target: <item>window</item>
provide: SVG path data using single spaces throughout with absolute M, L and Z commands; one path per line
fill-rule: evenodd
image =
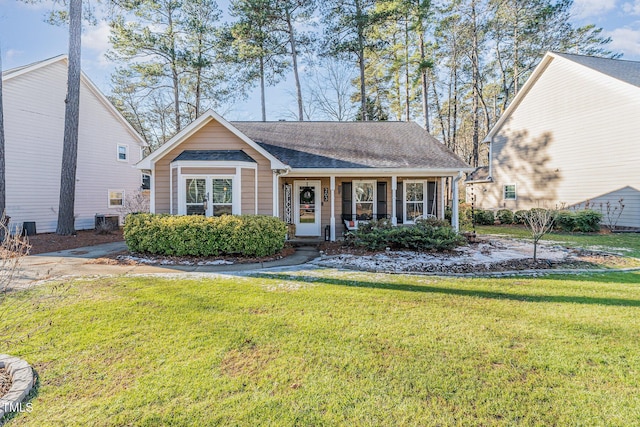
M 376 213 L 375 210 L 375 195 L 376 181 L 353 181 L 353 212 L 356 216 L 356 220 L 368 220 L 373 219 Z
M 127 161 L 128 159 L 128 146 L 126 145 L 119 144 L 117 147 L 117 157 L 118 161 Z
M 404 221 L 410 223 L 414 222 L 419 217 L 423 218 L 432 217 L 437 217 L 439 204 L 437 187 L 438 181 L 412 180 L 404 181 Z
M 516 200 L 516 186 L 515 184 L 511 184 L 509 185 L 504 185 L 504 189 L 503 193 L 504 197 L 504 200 Z
M 424 182 L 411 182 L 407 181 L 405 184 L 405 220 L 412 223 L 418 217 L 424 215 Z
M 188 178 L 186 181 L 186 215 L 205 215 L 207 207 L 206 183 L 206 179 L 196 178 Z
M 141 189 L 144 190 L 150 190 L 151 178 L 152 177 L 148 174 L 142 174 L 142 180 Z
M 186 177 L 184 181 L 186 194 L 184 209 L 179 211 L 190 215 L 220 216 L 225 214 L 232 215 L 234 212 L 234 202 L 233 189 L 234 179 L 230 176 L 194 176 L 190 177 Z M 236 206 L 237 212 L 239 213 L 239 206 Z
M 233 203 L 232 198 L 232 190 L 233 180 L 229 178 L 214 178 L 212 182 L 213 198 L 212 202 L 213 210 L 213 216 L 220 216 L 226 214 L 231 215 Z
M 109 208 L 116 208 L 123 207 L 124 203 L 124 190 L 109 190 L 108 192 Z

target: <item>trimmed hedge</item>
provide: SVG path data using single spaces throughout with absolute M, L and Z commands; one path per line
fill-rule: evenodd
M 267 256 L 279 252 L 284 246 L 287 228 L 284 222 L 276 217 L 256 215 L 224 215 L 219 217 L 189 216 L 179 216 L 164 214 L 131 214 L 126 217 L 124 228 L 124 237 L 130 251 L 134 252 L 183 256 L 215 256 L 222 255 Z
M 393 249 L 432 250 L 439 251 L 452 249 L 466 243 L 465 238 L 455 231 L 445 221 L 432 219 L 418 220 L 414 226 L 403 226 L 393 227 L 388 220 L 371 221 L 367 224 L 361 225 L 350 237 L 347 242 L 355 246 L 363 247 L 369 250 L 381 250 L 388 247 Z
M 525 210 L 517 210 L 514 214 L 514 215 L 513 219 L 515 224 L 519 224 L 523 225 L 526 224 L 526 217 L 529 211 Z
M 513 212 L 507 209 L 502 209 L 497 211 L 496 216 L 498 220 L 499 220 L 501 224 L 513 224 L 514 222 L 514 216 Z
M 476 209 L 474 213 L 474 220 L 476 224 L 481 225 L 494 225 L 495 219 L 494 212 L 489 210 Z
M 597 232 L 600 228 L 600 223 L 603 217 L 602 213 L 589 209 L 584 209 L 586 210 L 574 211 L 564 210 L 559 212 L 555 220 L 555 228 L 569 232 Z

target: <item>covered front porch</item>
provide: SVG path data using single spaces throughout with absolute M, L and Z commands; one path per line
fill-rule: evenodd
M 444 174 L 425 171 L 399 174 L 374 172 L 369 174 L 361 172 L 352 174 L 344 172 L 330 175 L 310 172 L 276 171 L 274 176 L 277 204 L 277 211 L 273 213 L 296 228 L 292 237 L 298 239 L 316 239 L 333 241 L 343 236 L 346 231 L 355 230 L 363 223 L 375 219 L 389 219 L 393 225 L 413 225 L 417 219 L 430 217 L 445 219 L 445 196 L 447 192 L 447 178 L 452 191 L 453 200 L 458 200 L 458 182 L 460 178 L 459 173 Z M 453 203 L 452 212 L 452 226 L 458 230 L 458 210 L 457 203 Z

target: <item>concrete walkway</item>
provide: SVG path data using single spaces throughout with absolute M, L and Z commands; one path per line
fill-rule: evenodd
M 269 268 L 294 266 L 303 264 L 319 256 L 317 248 L 310 246 L 299 247 L 294 254 L 282 259 L 260 263 L 221 265 L 116 265 L 94 263 L 95 259 L 102 258 L 126 250 L 125 242 L 115 242 L 87 247 L 27 256 L 22 261 L 20 270 L 14 281 L 13 288 L 23 288 L 32 283 L 45 280 L 51 280 L 66 277 L 94 276 L 99 275 L 122 275 L 168 273 L 192 272 L 199 273 L 221 273 L 257 270 Z

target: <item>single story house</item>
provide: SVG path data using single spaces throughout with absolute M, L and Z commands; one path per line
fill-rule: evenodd
M 332 241 L 347 228 L 357 228 L 358 222 L 378 218 L 388 218 L 395 224 L 411 224 L 420 216 L 444 217 L 444 181 L 451 177 L 455 201 L 461 174 L 472 170 L 457 156 L 414 122 L 228 122 L 213 111 L 208 111 L 165 144 L 140 162 L 137 167 L 151 174 L 151 211 L 156 213 L 217 215 L 226 214 L 260 214 L 277 216 L 296 226 L 296 236 L 322 236 L 327 226 Z
M 68 59 L 64 54 L 53 58 L 2 72 L 5 139 L 6 188 L 6 212 L 11 218 L 11 227 L 21 228 L 23 222 L 35 222 L 37 232 L 54 232 L 57 226 L 63 142 Z M 127 196 L 141 190 L 142 175 L 135 165 L 142 157 L 141 149 L 147 144 L 83 72 L 81 78 L 79 131 L 75 205 L 76 229 L 89 229 L 94 227 L 96 214 L 120 215 Z
M 490 164 L 475 171 L 467 180 L 467 201 L 475 197 L 476 206 L 486 209 L 527 209 L 535 207 L 583 207 L 587 205 L 599 211 L 601 203 L 605 212 L 607 201 L 614 207 L 623 198 L 624 209 L 617 226 L 640 228 L 640 76 L 640 62 L 548 52 L 485 139 L 490 145 Z

